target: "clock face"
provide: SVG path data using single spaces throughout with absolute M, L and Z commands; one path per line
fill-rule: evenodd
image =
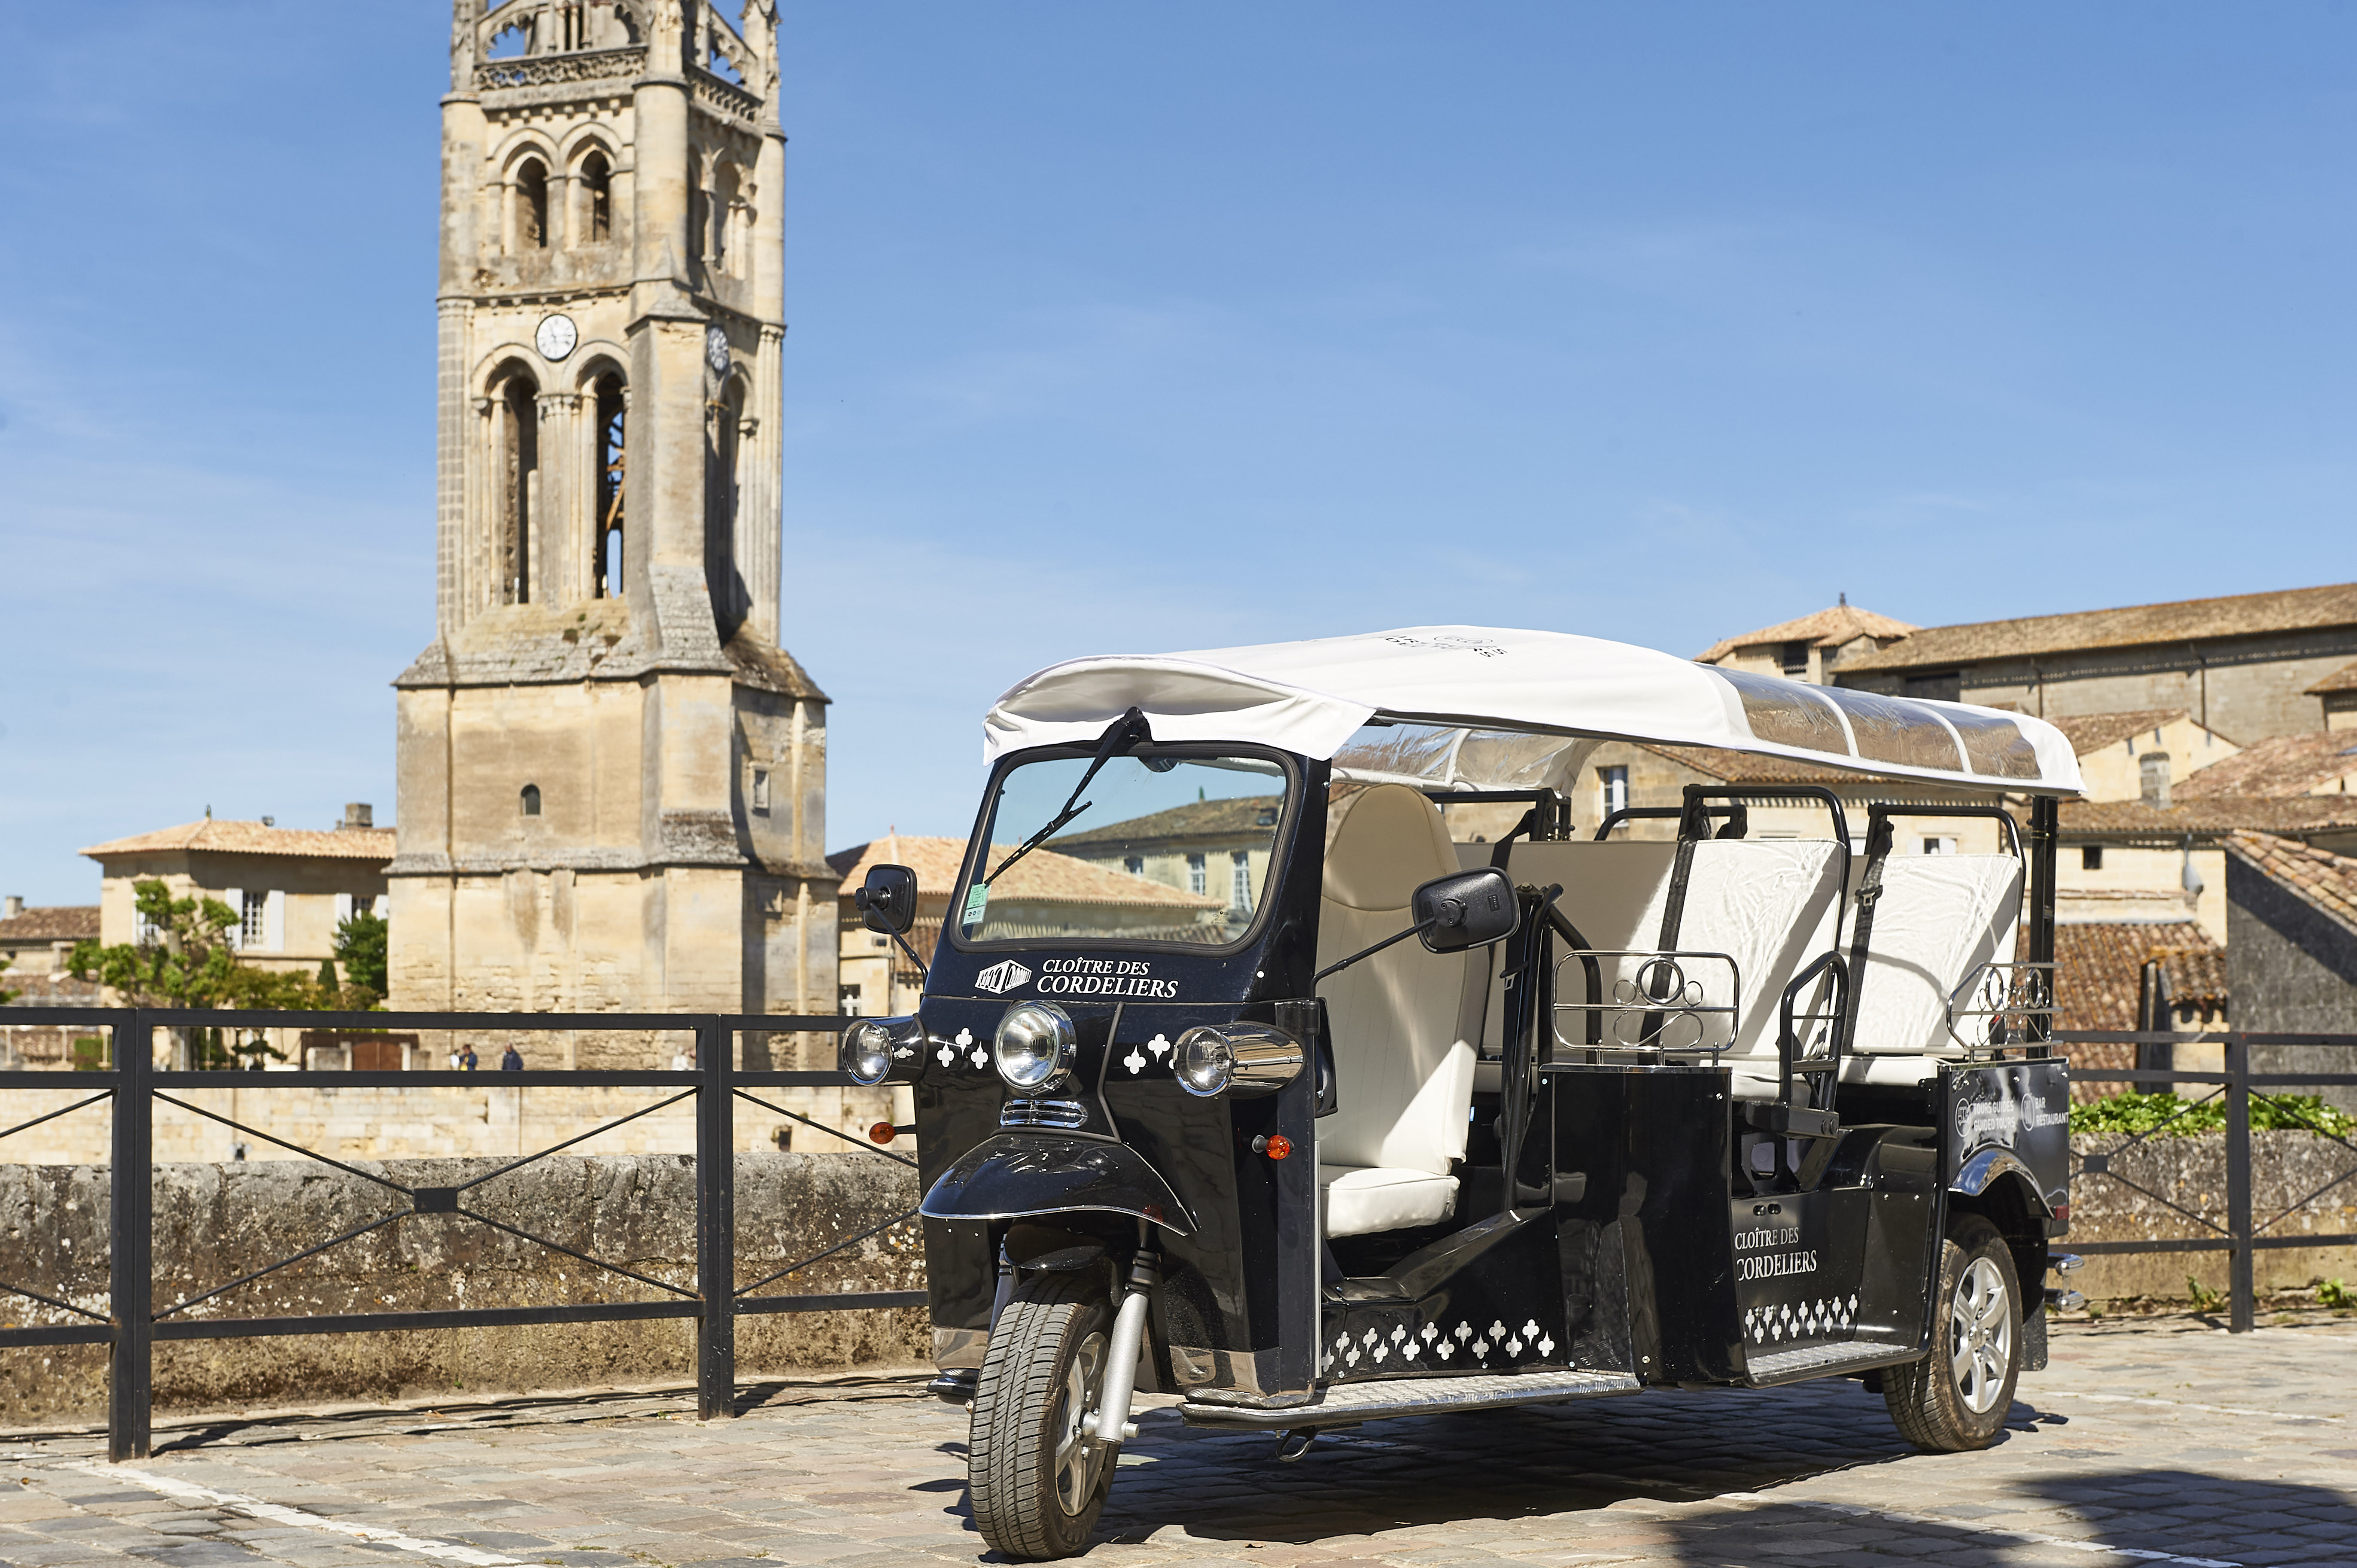
M 707 362 L 716 374 L 724 373 L 728 370 L 731 360 L 729 341 L 724 330 L 717 326 L 709 326 L 706 331 L 706 353 Z
M 576 325 L 568 317 L 562 314 L 552 314 L 539 323 L 535 335 L 535 344 L 542 356 L 551 361 L 561 361 L 572 352 L 577 342 L 577 330 Z

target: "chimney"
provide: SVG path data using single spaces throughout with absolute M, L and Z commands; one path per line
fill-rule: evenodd
M 351 802 L 345 805 L 344 815 L 340 827 L 344 829 L 367 829 L 372 827 L 372 806 L 368 802 Z
M 2144 754 L 2139 757 L 2141 779 L 2141 798 L 2144 804 L 2159 808 L 2168 808 L 2170 804 L 2170 757 L 2169 753 L 2162 751 Z
M 5 897 L 5 903 L 0 903 L 0 918 L 13 919 L 22 915 L 25 910 L 23 897 L 11 895 Z

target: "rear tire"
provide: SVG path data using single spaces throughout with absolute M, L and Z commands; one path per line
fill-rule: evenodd
M 1932 1352 L 1919 1361 L 1882 1370 L 1885 1402 L 1903 1438 L 1927 1452 L 1964 1452 L 1989 1447 L 2004 1426 L 2018 1380 L 2023 1342 L 2020 1291 L 2009 1249 L 1993 1224 L 1979 1215 L 1963 1215 L 1954 1221 L 1942 1245 L 1942 1262 L 1932 1303 Z
M 1100 1516 L 1114 1470 L 1114 1449 L 1081 1438 L 1080 1423 L 1098 1403 L 1106 1370 L 1112 1316 L 1101 1279 L 1092 1273 L 1034 1275 L 1017 1284 L 992 1333 L 972 1405 L 969 1449 L 970 1493 L 974 1521 L 989 1546 L 1013 1559 L 1037 1561 L 1071 1556 L 1084 1550 Z

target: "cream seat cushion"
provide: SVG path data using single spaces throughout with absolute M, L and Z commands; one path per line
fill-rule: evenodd
M 1450 1169 L 1464 1155 L 1475 1051 L 1458 1028 L 1468 956 L 1431 954 L 1411 938 L 1322 982 L 1339 1079 L 1339 1110 L 1318 1122 L 1321 1216 L 1328 1236 L 1345 1236 L 1442 1221 L 1454 1212 L 1457 1181 Z M 1341 818 L 1330 839 L 1323 880 L 1318 960 L 1321 968 L 1409 926 L 1413 890 L 1426 881 L 1457 871 L 1459 863 L 1435 805 L 1405 785 L 1381 785 L 1354 793 L 1335 805 Z
M 2009 961 L 2015 950 L 2023 888 L 2022 863 L 2010 854 L 1989 855 L 1892 856 L 1885 862 L 1860 990 L 1853 1056 L 1845 1064 L 1844 1081 L 1913 1082 L 1931 1072 L 1921 1059 L 1964 1055 L 1946 1026 L 1947 998 L 1985 961 Z

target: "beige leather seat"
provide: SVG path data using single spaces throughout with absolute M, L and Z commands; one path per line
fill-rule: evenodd
M 1318 1122 L 1318 1170 L 1324 1234 L 1338 1237 L 1437 1223 L 1453 1216 L 1458 1185 L 1450 1166 L 1464 1155 L 1476 1050 L 1457 1030 L 1468 956 L 1431 954 L 1412 938 L 1323 982 L 1339 1079 L 1339 1110 Z M 1438 810 L 1416 789 L 1382 784 L 1337 802 L 1342 819 L 1332 833 L 1324 870 L 1318 960 L 1320 968 L 1407 927 L 1414 887 L 1459 868 Z
M 1947 1031 L 1948 997 L 1985 961 L 2010 961 L 2015 950 L 2023 889 L 2023 864 L 2012 854 L 1988 855 L 1894 855 L 1886 860 L 1861 988 L 1853 1056 L 1844 1065 L 1844 1081 L 1912 1084 L 1934 1071 L 1924 1058 L 1962 1057 L 1963 1049 Z

